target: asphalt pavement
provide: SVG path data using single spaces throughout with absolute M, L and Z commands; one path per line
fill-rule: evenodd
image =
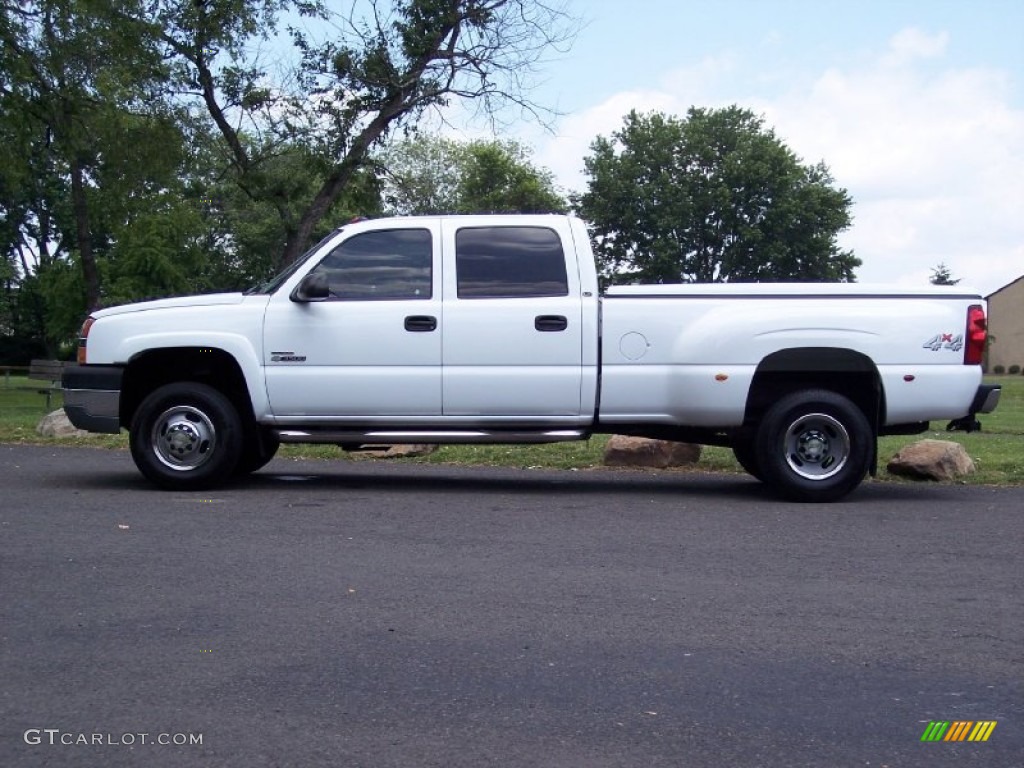
M 264 471 L 227 489 L 205 493 L 161 492 L 148 487 L 123 451 L 0 445 L 0 766 L 328 766 L 377 768 L 435 766 L 697 766 L 1024 766 L 1024 488 L 868 483 L 842 503 L 810 506 L 780 502 L 748 477 L 706 474 L 461 468 L 388 462 L 274 460 Z M 942 723 L 992 724 L 986 741 L 921 740 Z

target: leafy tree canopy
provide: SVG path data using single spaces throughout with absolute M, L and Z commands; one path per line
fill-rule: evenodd
M 53 355 L 61 342 L 74 336 L 84 314 L 99 305 L 179 292 L 237 288 L 261 279 L 295 259 L 312 241 L 350 215 L 380 212 L 379 186 L 369 154 L 401 130 L 412 130 L 425 111 L 463 100 L 496 120 L 505 106 L 542 120 L 547 111 L 531 99 L 530 78 L 551 51 L 571 42 L 576 22 L 557 5 L 538 0 L 357 0 L 342 4 L 301 0 L 0 0 L 0 140 L 6 152 L 0 175 L 0 335 L 29 335 Z M 282 36 L 294 45 L 276 61 L 268 60 L 266 41 Z
M 557 190 L 550 172 L 531 163 L 529 149 L 513 141 L 481 140 L 462 142 L 437 136 L 418 135 L 390 147 L 377 158 L 384 184 L 385 207 L 388 213 L 403 215 L 457 213 L 518 213 L 567 212 L 569 205 Z
M 384 144 L 398 128 L 413 128 L 425 111 L 459 100 L 475 104 L 484 114 L 496 118 L 502 106 L 513 105 L 536 117 L 545 111 L 530 99 L 530 75 L 548 52 L 572 40 L 575 23 L 558 6 L 537 0 L 356 0 L 340 13 L 330 13 L 324 3 L 282 0 L 175 0 L 159 4 L 163 39 L 175 56 L 177 79 L 182 92 L 196 93 L 220 135 L 222 152 L 232 176 L 249 197 L 272 204 L 281 218 L 285 241 L 277 260 L 280 267 L 291 263 L 305 249 L 322 219 L 369 163 L 371 150 Z M 335 34 L 319 41 L 296 27 L 287 28 L 299 57 L 285 77 L 270 77 L 261 61 L 247 57 L 242 43 L 249 38 L 271 34 L 284 7 L 330 22 Z M 282 146 L 302 145 L 320 179 L 312 197 L 299 203 L 264 185 L 263 168 Z M 238 125 L 249 125 L 253 141 L 243 142 Z
M 837 189 L 825 164 L 805 165 L 752 112 L 735 106 L 722 109 L 691 108 L 683 119 L 658 113 L 626 115 L 623 127 L 609 138 L 597 137 L 585 162 L 589 189 L 575 201 L 580 215 L 591 223 L 602 277 L 607 282 L 655 282 L 852 281 L 860 260 L 837 246 L 837 235 L 849 226 L 851 199 L 845 189 Z

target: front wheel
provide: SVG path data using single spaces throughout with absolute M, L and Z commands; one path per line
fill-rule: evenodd
M 783 397 L 768 410 L 761 422 L 755 441 L 759 466 L 765 482 L 789 499 L 805 502 L 829 502 L 843 497 L 859 485 L 867 473 L 871 461 L 874 434 L 863 412 L 846 397 L 827 390 L 806 390 Z
M 167 490 L 193 490 L 211 487 L 230 477 L 242 455 L 242 423 L 236 408 L 226 396 L 212 387 L 196 382 L 177 382 L 160 387 L 143 400 L 133 418 L 130 433 L 130 446 L 133 459 L 144 476 L 157 485 Z

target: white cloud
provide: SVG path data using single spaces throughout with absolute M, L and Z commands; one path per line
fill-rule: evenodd
M 944 32 L 932 35 L 922 30 L 915 28 L 907 28 L 894 35 L 889 42 L 889 50 L 883 58 L 883 64 L 894 66 L 899 66 L 918 58 L 936 58 L 942 56 L 945 52 L 949 37 L 948 33 Z
M 980 69 L 931 71 L 917 66 L 914 57 L 892 57 L 892 51 L 939 54 L 946 43 L 900 33 L 877 64 L 861 70 L 832 70 L 821 75 L 808 90 L 795 90 L 778 101 L 760 105 L 769 121 L 792 147 L 809 160 L 825 159 L 839 183 L 849 189 L 855 201 L 855 225 L 844 239 L 865 262 L 859 273 L 862 281 L 927 279 L 931 267 L 943 261 L 962 282 L 988 292 L 1024 272 L 1024 259 L 1019 258 L 1024 238 L 1024 221 L 1019 212 L 1024 199 L 1024 111 L 1010 107 L 1009 84 L 1005 73 Z
M 874 56 L 793 79 L 782 93 L 768 97 L 751 92 L 763 80 L 780 81 L 764 61 L 742 62 L 729 53 L 666 74 L 653 89 L 622 92 L 561 121 L 556 137 L 528 137 L 537 148 L 537 161 L 550 168 L 565 187 L 580 190 L 586 185 L 581 170 L 591 140 L 618 129 L 630 109 L 683 114 L 690 105 L 714 107 L 737 103 L 763 115 L 779 137 L 808 162 L 826 161 L 838 182 L 854 196 L 854 226 L 842 239 L 865 263 L 858 273 L 860 281 L 923 282 L 940 261 L 949 266 L 954 276 L 987 293 L 1024 273 L 1024 112 L 1013 104 L 1009 74 L 991 69 L 942 67 L 950 35 L 908 28 L 895 35 Z M 757 79 L 736 76 L 749 69 Z

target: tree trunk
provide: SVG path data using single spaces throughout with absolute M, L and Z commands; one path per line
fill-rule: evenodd
M 99 277 L 94 254 L 92 248 L 88 206 L 85 193 L 82 164 L 79 158 L 73 152 L 71 160 L 71 178 L 72 200 L 76 232 L 76 239 L 80 257 L 86 293 L 86 311 L 91 312 L 99 307 L 100 297 Z
M 288 233 L 282 258 L 282 267 L 287 267 L 301 255 L 314 229 L 365 161 L 370 148 L 388 129 L 391 124 L 412 108 L 400 94 L 368 124 L 354 141 L 343 159 L 331 172 L 301 217 L 295 230 Z

